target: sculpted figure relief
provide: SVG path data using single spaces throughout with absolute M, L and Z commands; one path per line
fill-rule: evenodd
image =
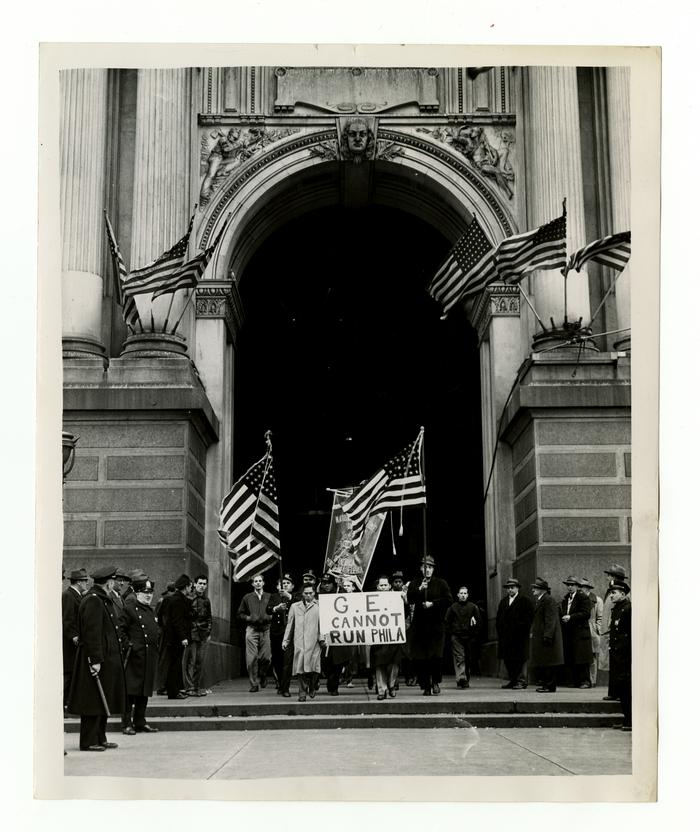
M 352 160 L 355 164 L 359 164 L 365 159 L 372 159 L 374 149 L 374 136 L 366 119 L 362 118 L 353 118 L 348 121 L 341 135 L 341 157 L 345 160 Z
M 293 129 L 266 129 L 262 127 L 250 127 L 244 132 L 242 128 L 232 126 L 225 135 L 221 129 L 211 133 L 209 137 L 217 140 L 210 149 L 207 136 L 203 136 L 201 154 L 203 179 L 200 191 L 199 205 L 203 207 L 209 202 L 213 193 L 234 167 L 241 164 L 270 144 L 298 131 Z

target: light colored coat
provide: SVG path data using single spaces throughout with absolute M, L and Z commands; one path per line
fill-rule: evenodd
M 598 596 L 591 592 L 592 609 L 589 624 L 591 635 L 592 649 L 594 654 L 598 654 L 600 650 L 601 635 L 603 630 L 603 623 L 604 607 L 603 600 Z
M 319 603 L 315 600 L 307 606 L 301 601 L 296 602 L 291 605 L 287 624 L 284 636 L 284 643 L 293 642 L 294 648 L 293 667 L 292 672 L 294 676 L 303 673 L 320 673 L 321 667 L 321 648 L 319 642 L 321 637 L 319 623 Z

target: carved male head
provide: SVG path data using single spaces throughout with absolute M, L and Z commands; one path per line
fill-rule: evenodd
M 344 131 L 344 136 L 351 158 L 356 162 L 361 162 L 364 155 L 367 149 L 369 140 L 369 127 L 367 121 L 362 118 L 353 118 L 347 124 Z

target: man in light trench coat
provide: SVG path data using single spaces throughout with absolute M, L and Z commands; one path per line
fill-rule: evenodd
M 283 649 L 286 649 L 288 644 L 293 643 L 294 651 L 292 673 L 298 677 L 300 689 L 298 698 L 300 702 L 306 701 L 307 693 L 312 700 L 316 694 L 316 684 L 321 668 L 321 646 L 325 642 L 321 639 L 319 620 L 319 607 L 315 595 L 314 586 L 305 585 L 302 592 L 302 600 L 291 605 L 283 642 Z

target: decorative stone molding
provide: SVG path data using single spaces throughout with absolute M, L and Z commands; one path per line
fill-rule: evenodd
M 195 309 L 197 318 L 219 318 L 225 321 L 230 340 L 235 346 L 237 335 L 243 321 L 243 308 L 235 281 L 204 280 L 197 286 L 196 293 Z
M 520 317 L 520 293 L 518 287 L 504 284 L 492 284 L 483 291 L 476 304 L 472 318 L 472 324 L 477 331 L 479 342 L 484 341 L 492 317 Z

